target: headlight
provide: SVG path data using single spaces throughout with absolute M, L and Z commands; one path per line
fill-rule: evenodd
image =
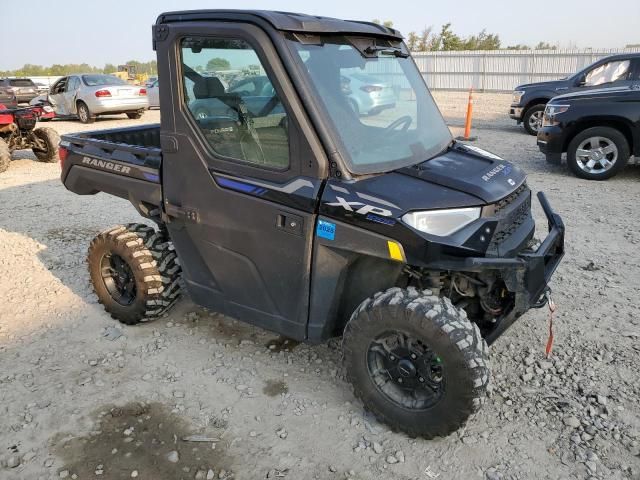
M 515 104 L 519 104 L 521 99 L 525 92 L 523 91 L 515 90 L 513 93 L 512 99 L 512 103 Z
M 441 210 L 421 211 L 411 212 L 406 214 L 402 217 L 402 221 L 406 224 L 420 231 L 437 236 L 447 236 L 459 230 L 480 217 L 481 207 L 472 207 L 470 208 L 464 208 Z
M 560 123 L 556 120 L 556 116 L 567 111 L 571 107 L 568 105 L 555 105 L 547 104 L 544 112 L 543 121 L 543 126 L 552 126 Z

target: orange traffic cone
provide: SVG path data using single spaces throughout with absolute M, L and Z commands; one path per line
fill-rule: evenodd
M 470 88 L 468 100 L 468 103 L 466 115 L 464 136 L 457 137 L 457 140 L 466 141 L 473 141 L 477 140 L 477 137 L 471 137 L 471 129 L 473 110 L 473 88 Z

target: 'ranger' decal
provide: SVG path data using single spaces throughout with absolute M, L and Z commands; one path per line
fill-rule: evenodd
M 486 182 L 490 180 L 490 179 L 501 171 L 505 169 L 507 166 L 506 164 L 500 164 L 490 170 L 482 176 L 482 179 Z
M 130 173 L 131 168 L 120 164 L 108 161 L 88 157 L 84 156 L 82 160 L 83 164 L 103 169 L 121 173 L 126 174 Z

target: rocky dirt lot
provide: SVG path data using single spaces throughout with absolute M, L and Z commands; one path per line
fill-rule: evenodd
M 84 257 L 91 237 L 108 226 L 141 220 L 129 203 L 103 194 L 83 198 L 67 192 L 59 182 L 59 165 L 36 163 L 29 152 L 20 152 L 0 181 L 0 478 L 9 480 L 90 479 L 261 479 L 266 478 L 359 480 L 373 478 L 405 479 L 640 479 L 640 286 L 640 225 L 636 202 L 640 195 L 640 168 L 632 166 L 608 182 L 589 182 L 572 177 L 563 166 L 548 166 L 531 138 L 505 116 L 510 96 L 483 94 L 476 101 L 476 144 L 526 168 L 532 190 L 544 190 L 567 224 L 567 254 L 552 283 L 558 309 L 555 325 L 555 346 L 550 360 L 543 357 L 548 327 L 546 310 L 531 310 L 492 347 L 493 378 L 488 403 L 462 430 L 447 438 L 427 442 L 392 433 L 366 414 L 344 379 L 338 340 L 312 348 L 203 310 L 184 298 L 166 318 L 137 327 L 126 327 L 111 319 L 96 302 L 90 286 Z M 463 122 L 467 94 L 438 92 L 435 96 L 456 135 Z M 142 120 L 102 119 L 88 128 L 108 128 L 159 121 L 159 112 L 147 112 Z M 61 133 L 87 129 L 76 122 L 52 122 Z

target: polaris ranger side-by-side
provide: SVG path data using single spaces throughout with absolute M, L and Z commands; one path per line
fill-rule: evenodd
M 61 146 L 62 180 L 68 189 L 79 194 L 109 193 L 129 200 L 141 215 L 157 224 L 157 228 L 139 224 L 117 226 L 98 235 L 89 246 L 88 260 L 91 280 L 100 301 L 113 317 L 130 325 L 163 315 L 178 298 L 183 283 L 195 303 L 295 339 L 317 343 L 342 334 L 346 373 L 365 406 L 393 428 L 424 437 L 444 436 L 460 427 L 481 404 L 489 381 L 488 348 L 521 314 L 546 304 L 547 283 L 564 254 L 564 225 L 542 194 L 538 193 L 550 230 L 538 248 L 533 248 L 534 222 L 531 213 L 531 194 L 521 169 L 489 153 L 454 141 L 398 31 L 375 24 L 279 12 L 208 10 L 160 14 L 153 31 L 160 81 L 161 124 L 64 136 Z M 393 86 L 396 103 L 373 117 L 360 115 L 347 100 L 352 86 L 341 79 L 361 72 Z M 216 62 L 228 69 L 209 71 Z M 243 81 L 254 76 L 261 82 Z

